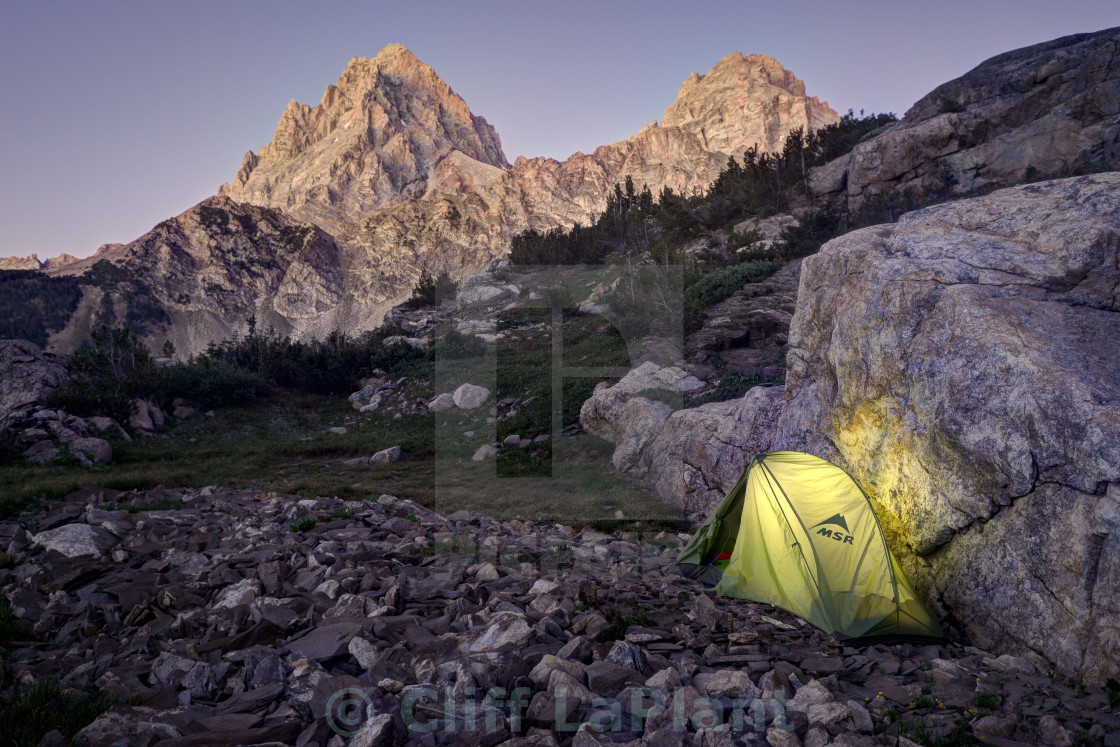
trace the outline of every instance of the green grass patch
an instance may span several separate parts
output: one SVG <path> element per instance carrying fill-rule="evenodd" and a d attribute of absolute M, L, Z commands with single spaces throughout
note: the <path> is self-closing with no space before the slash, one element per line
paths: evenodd
<path fill-rule="evenodd" d="M 606 642 L 623 639 L 629 627 L 633 625 L 646 626 L 654 625 L 654 621 L 644 609 L 634 608 L 628 611 L 616 611 L 610 620 L 610 624 L 600 635 L 600 641 Z"/>
<path fill-rule="evenodd" d="M 295 521 L 290 524 L 290 530 L 294 533 L 299 533 L 310 530 L 316 527 L 319 521 L 314 517 L 305 517 Z"/>
<path fill-rule="evenodd" d="M 14 686 L 0 696 L 0 730 L 4 744 L 14 747 L 35 747 L 46 733 L 58 729 L 68 741 L 79 731 L 106 711 L 118 701 L 105 693 L 92 693 L 84 694 L 61 690 L 57 682 L 50 680 L 42 680 L 30 688 L 24 689 Z"/>

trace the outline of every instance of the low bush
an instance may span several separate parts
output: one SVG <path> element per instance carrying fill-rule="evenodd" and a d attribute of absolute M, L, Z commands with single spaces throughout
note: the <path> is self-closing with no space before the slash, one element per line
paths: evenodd
<path fill-rule="evenodd" d="M 188 365 L 170 367 L 166 391 L 169 396 L 181 397 L 202 408 L 249 405 L 267 397 L 273 390 L 272 384 L 259 374 L 229 365 L 220 361 L 205 359 Z"/>

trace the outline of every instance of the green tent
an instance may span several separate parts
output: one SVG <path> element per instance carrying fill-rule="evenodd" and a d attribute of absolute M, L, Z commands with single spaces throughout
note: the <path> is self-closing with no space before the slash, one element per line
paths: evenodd
<path fill-rule="evenodd" d="M 787 451 L 761 454 L 753 458 L 731 490 L 701 526 L 676 561 L 682 574 L 699 579 L 719 596 L 735 597 L 773 604 L 806 619 L 823 630 L 850 638 L 886 635 L 942 637 L 939 625 L 922 603 L 886 543 L 874 511 L 865 493 L 843 469 L 813 455 Z"/>

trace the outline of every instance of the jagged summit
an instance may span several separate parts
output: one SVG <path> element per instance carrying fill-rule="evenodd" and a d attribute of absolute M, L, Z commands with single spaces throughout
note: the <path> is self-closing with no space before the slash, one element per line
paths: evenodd
<path fill-rule="evenodd" d="M 827 103 L 806 95 L 804 83 L 772 57 L 734 52 L 724 57 L 706 74 L 693 73 L 681 84 L 676 101 L 666 110 L 661 127 L 678 127 L 698 135 L 707 150 L 736 154 L 756 143 L 766 151 L 780 150 L 788 132 L 798 127 L 815 130 L 839 120 L 839 116 Z"/>
<path fill-rule="evenodd" d="M 320 103 L 314 107 L 291 100 L 281 116 L 273 140 L 256 154 L 248 151 L 231 185 L 222 185 L 221 193 L 245 202 L 285 209 L 325 227 L 337 230 L 359 213 L 427 194 L 433 170 L 455 150 L 480 163 L 503 169 L 509 168 L 497 132 L 481 117 L 474 116 L 464 100 L 428 66 L 402 45 L 394 44 L 384 48 L 373 58 L 352 58 L 334 85 L 328 85 Z"/>

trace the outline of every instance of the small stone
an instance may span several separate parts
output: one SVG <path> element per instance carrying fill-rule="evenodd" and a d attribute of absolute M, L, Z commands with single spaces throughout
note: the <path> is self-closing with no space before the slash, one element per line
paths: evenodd
<path fill-rule="evenodd" d="M 505 438 L 502 443 L 507 446 L 519 446 L 521 439 L 519 435 L 513 434 Z"/>
<path fill-rule="evenodd" d="M 771 726 L 766 730 L 766 742 L 773 747 L 802 747 L 801 741 L 793 730 L 788 731 L 777 727 Z"/>
<path fill-rule="evenodd" d="M 349 642 L 348 651 L 363 668 L 367 670 L 371 670 L 377 662 L 380 656 L 380 652 L 375 646 L 365 639 L 360 637 L 355 637 Z"/>
<path fill-rule="evenodd" d="M 348 432 L 347 428 L 340 426 L 328 428 L 329 433 L 337 435 L 344 435 Z"/>
<path fill-rule="evenodd" d="M 713 673 L 703 673 L 695 675 L 693 680 L 697 688 L 708 696 L 714 698 L 729 697 L 733 699 L 749 699 L 761 696 L 761 691 L 744 671 L 732 669 L 723 669 Z"/>
<path fill-rule="evenodd" d="M 369 458 L 368 463 L 371 466 L 385 466 L 393 464 L 400 460 L 401 453 L 401 446 L 394 446 L 375 453 Z"/>

